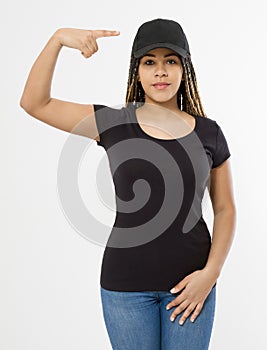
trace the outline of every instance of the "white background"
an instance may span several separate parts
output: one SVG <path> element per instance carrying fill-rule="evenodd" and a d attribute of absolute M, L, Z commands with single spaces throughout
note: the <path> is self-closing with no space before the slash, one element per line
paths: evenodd
<path fill-rule="evenodd" d="M 82 103 L 97 103 L 114 106 L 124 103 L 125 99 L 132 41 L 138 28 L 144 22 L 158 17 L 173 19 L 181 24 L 188 38 L 202 102 L 207 116 L 217 121 L 225 133 L 231 153 L 231 164 L 237 213 L 236 237 L 218 280 L 216 314 L 210 346 L 210 350 L 267 349 L 266 324 L 266 223 L 266 144 L 264 140 L 266 133 L 266 3 L 262 1 L 159 1 L 148 2 L 142 1 L 127 2 L 113 1 L 50 1 L 36 2 L 25 0 L 21 2 L 9 2 L 7 15 L 2 20 L 2 57 L 4 61 L 2 72 L 2 135 L 1 139 L 2 183 L 2 221 L 0 253 L 1 279 L 0 348 L 6 350 L 111 349 L 102 316 L 99 288 L 100 266 L 104 247 L 84 239 L 68 221 L 61 207 L 57 192 L 57 169 L 59 157 L 68 133 L 50 126 L 30 116 L 18 105 L 30 68 L 52 34 L 60 27 L 120 30 L 120 36 L 98 39 L 99 51 L 89 59 L 85 59 L 78 50 L 63 47 L 58 58 L 52 83 L 51 97 Z M 99 159 L 106 156 L 104 150 L 93 143 L 81 167 L 81 193 L 87 205 L 95 208 L 111 227 L 115 213 L 104 209 L 94 190 L 94 179 Z M 210 228 L 212 221 L 210 203 L 205 200 L 205 215 Z"/>

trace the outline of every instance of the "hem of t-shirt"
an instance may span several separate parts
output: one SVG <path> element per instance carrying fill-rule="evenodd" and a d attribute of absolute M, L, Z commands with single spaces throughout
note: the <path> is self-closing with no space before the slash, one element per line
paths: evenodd
<path fill-rule="evenodd" d="M 225 158 L 218 163 L 214 164 L 212 164 L 212 169 L 216 168 L 226 161 L 231 155 L 230 152 Z"/>
<path fill-rule="evenodd" d="M 101 288 L 108 291 L 121 292 L 170 292 L 170 289 L 173 287 L 168 288 L 164 287 L 165 288 L 160 287 L 148 286 L 150 285 L 139 287 L 116 287 L 104 284 L 105 283 L 100 283 L 100 288 Z M 217 283 L 218 282 L 215 282 L 212 288 L 212 289 L 216 287 Z"/>

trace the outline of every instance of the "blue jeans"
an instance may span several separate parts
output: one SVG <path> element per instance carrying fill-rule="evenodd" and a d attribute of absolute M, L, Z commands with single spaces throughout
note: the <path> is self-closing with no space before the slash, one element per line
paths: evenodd
<path fill-rule="evenodd" d="M 175 308 L 173 307 L 167 311 L 165 306 L 177 297 L 179 293 L 173 294 L 166 291 L 147 291 L 135 292 L 113 291 L 100 287 L 101 298 L 103 314 L 106 327 L 113 350 L 208 350 L 215 313 L 216 293 L 216 284 L 210 292 L 204 303 L 200 313 L 193 323 L 190 321 L 191 313 L 182 326 L 178 322 L 185 310 L 177 315 L 174 322 L 170 321 L 170 317 Z"/>

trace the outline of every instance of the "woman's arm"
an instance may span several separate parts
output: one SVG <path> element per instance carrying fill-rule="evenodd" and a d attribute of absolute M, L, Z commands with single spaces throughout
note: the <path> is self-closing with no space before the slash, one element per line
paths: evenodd
<path fill-rule="evenodd" d="M 212 238 L 212 243 L 208 259 L 205 268 L 214 278 L 218 277 L 220 273 L 229 251 L 233 240 L 236 222 L 236 210 L 234 200 L 231 172 L 229 160 L 226 160 L 219 166 L 211 170 L 210 179 L 210 196 L 212 203 L 214 214 L 214 218 Z"/>
<path fill-rule="evenodd" d="M 210 195 L 214 212 L 214 221 L 211 247 L 206 265 L 203 269 L 195 271 L 187 276 L 170 290 L 171 293 L 176 293 L 182 291 L 172 302 L 167 305 L 167 309 L 179 305 L 171 314 L 170 319 L 174 320 L 179 313 L 184 312 L 178 323 L 183 324 L 187 317 L 192 313 L 190 318 L 192 322 L 196 319 L 201 311 L 205 301 L 216 281 L 220 273 L 228 253 L 233 240 L 235 225 L 236 213 L 233 195 L 232 183 L 229 160 L 227 159 L 219 166 L 211 170 L 210 177 Z"/>
<path fill-rule="evenodd" d="M 20 102 L 20 106 L 30 115 L 48 124 L 65 131 L 80 134 L 95 139 L 99 139 L 98 132 L 95 121 L 93 104 L 82 104 L 59 100 L 50 96 L 51 84 L 55 67 L 60 50 L 64 46 L 77 49 L 81 51 L 85 58 L 88 58 L 98 50 L 98 46 L 95 40 L 101 37 L 108 36 L 118 35 L 118 32 L 105 30 L 88 30 L 72 28 L 60 28 L 53 34 L 37 58 L 32 67 L 27 80 Z"/>
<path fill-rule="evenodd" d="M 40 108 L 50 101 L 50 96 L 51 84 L 54 71 L 58 56 L 60 51 L 63 46 L 60 42 L 58 35 L 58 31 L 56 31 L 49 40 L 37 58 L 32 67 L 24 88 L 24 90 L 20 101 L 20 105 L 22 108 L 34 110 Z"/>

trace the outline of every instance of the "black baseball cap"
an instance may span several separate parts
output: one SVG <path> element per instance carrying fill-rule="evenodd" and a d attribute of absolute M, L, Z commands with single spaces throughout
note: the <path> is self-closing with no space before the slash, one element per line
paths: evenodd
<path fill-rule="evenodd" d="M 173 20 L 158 18 L 144 23 L 139 27 L 133 42 L 132 50 L 132 54 L 135 58 L 139 58 L 149 51 L 155 48 L 161 47 L 165 47 L 170 49 L 174 51 L 184 58 L 188 55 L 190 55 L 189 45 L 186 37 L 182 28 L 180 24 Z"/>

